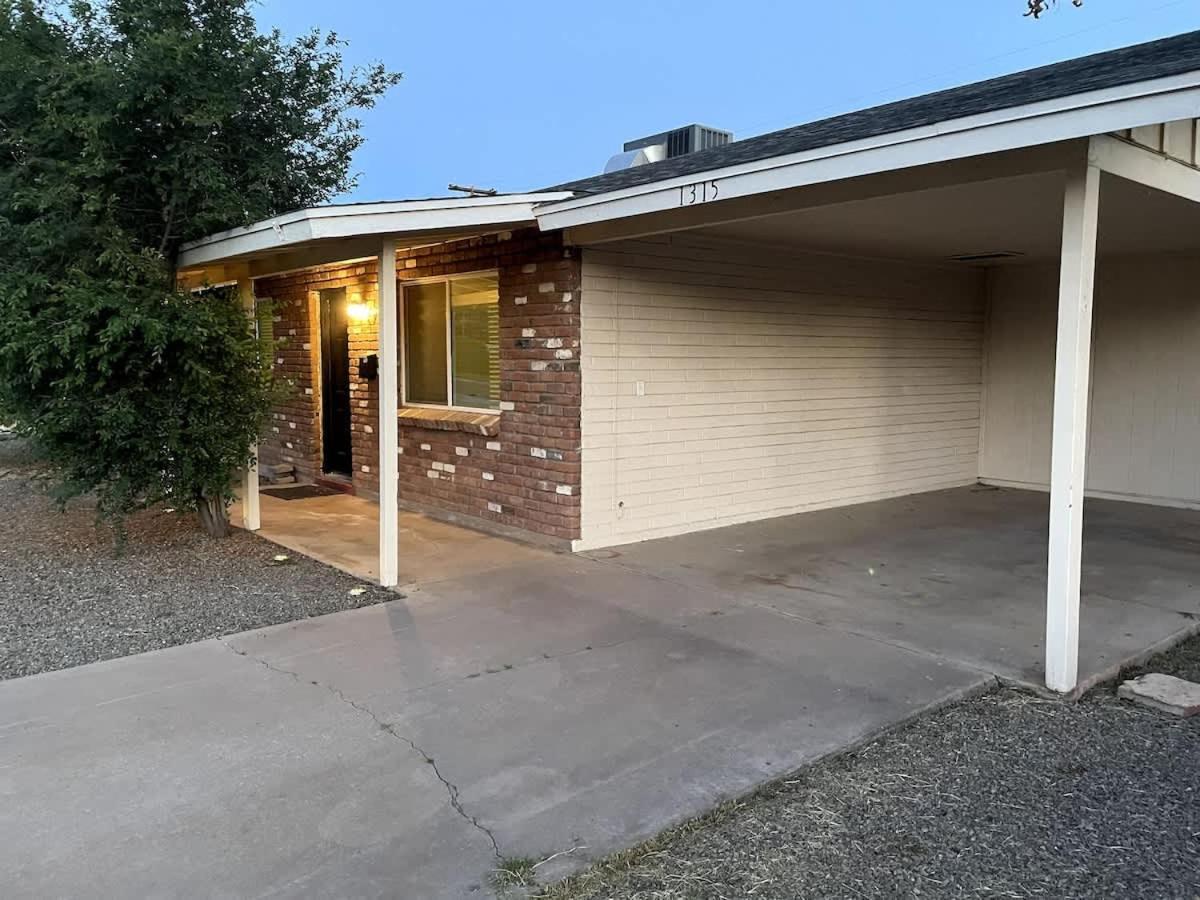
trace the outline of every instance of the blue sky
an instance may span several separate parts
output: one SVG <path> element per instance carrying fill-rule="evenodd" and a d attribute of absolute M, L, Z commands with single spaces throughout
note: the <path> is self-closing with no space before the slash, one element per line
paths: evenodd
<path fill-rule="evenodd" d="M 335 31 L 349 42 L 348 62 L 382 61 L 406 77 L 364 121 L 367 143 L 358 153 L 359 188 L 349 199 L 368 200 L 445 195 L 448 181 L 513 191 L 537 188 L 599 172 L 623 141 L 695 121 L 734 131 L 737 138 L 1067 58 L 1200 28 L 1200 0 L 1088 0 L 1077 10 L 1066 0 L 1038 22 L 1022 16 L 1025 0 L 967 0 L 933 3 L 922 0 L 857 0 L 843 3 L 812 0 L 604 0 L 455 0 L 448 2 L 385 0 L 261 0 L 258 22 L 293 36 L 312 27 Z"/>

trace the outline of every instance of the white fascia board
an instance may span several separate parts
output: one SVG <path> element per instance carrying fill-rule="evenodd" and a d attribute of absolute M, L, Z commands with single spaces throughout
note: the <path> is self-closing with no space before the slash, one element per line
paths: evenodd
<path fill-rule="evenodd" d="M 498 196 L 355 204 L 321 207 L 288 213 L 244 227 L 224 231 L 183 245 L 178 263 L 182 268 L 280 250 L 318 240 L 381 234 L 424 233 L 498 225 L 535 224 L 533 209 L 536 204 L 570 198 L 570 191 Z"/>
<path fill-rule="evenodd" d="M 588 195 L 541 204 L 534 211 L 542 230 L 562 229 L 705 203 L 684 204 L 683 188 L 717 181 L 717 201 L 787 189 L 966 157 L 1092 136 L 1147 124 L 1200 117 L 1200 71 L 965 117 L 871 138 L 710 170 L 596 195 Z"/>

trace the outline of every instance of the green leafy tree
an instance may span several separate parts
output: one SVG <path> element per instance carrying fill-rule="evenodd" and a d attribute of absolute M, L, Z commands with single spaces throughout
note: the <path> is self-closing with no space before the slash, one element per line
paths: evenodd
<path fill-rule="evenodd" d="M 209 233 L 324 201 L 352 187 L 351 158 L 363 140 L 355 111 L 369 107 L 400 78 L 380 65 L 346 70 L 336 36 L 313 32 L 289 43 L 277 32 L 259 33 L 247 0 L 0 0 L 0 376 L 0 414 L 32 436 L 60 475 L 62 497 L 94 492 L 102 515 L 117 517 L 149 503 L 194 505 L 211 534 L 225 534 L 235 472 L 250 463 L 248 448 L 264 428 L 273 396 L 268 353 L 261 352 L 247 316 L 229 290 L 192 294 L 177 290 L 175 263 L 181 243 Z"/>

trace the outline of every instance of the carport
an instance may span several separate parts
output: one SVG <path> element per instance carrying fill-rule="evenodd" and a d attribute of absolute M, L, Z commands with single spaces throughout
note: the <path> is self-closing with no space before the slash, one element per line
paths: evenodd
<path fill-rule="evenodd" d="M 706 179 L 723 202 L 679 205 L 680 187 L 669 181 L 547 205 L 540 219 L 584 247 L 583 549 L 966 485 L 1008 488 L 990 498 L 995 518 L 949 516 L 937 530 L 942 542 L 909 560 L 937 569 L 939 558 L 955 558 L 962 632 L 971 631 L 972 603 L 988 603 L 987 575 L 1007 527 L 1038 536 L 1039 560 L 1010 544 L 1025 579 L 1035 572 L 1044 602 L 1045 639 L 1012 650 L 1014 660 L 1044 646 L 1044 683 L 1062 693 L 1079 687 L 1081 572 L 1090 572 L 1089 597 L 1138 602 L 1160 586 L 1170 622 L 1112 659 L 1092 656 L 1083 673 L 1085 683 L 1146 646 L 1188 631 L 1195 612 L 1194 574 L 1185 552 L 1173 572 L 1144 566 L 1193 520 L 1172 510 L 1200 504 L 1195 448 L 1200 444 L 1200 370 L 1193 351 L 1200 334 L 1200 187 L 1194 122 L 1190 119 L 892 169 L 884 157 L 938 159 L 957 141 L 1003 140 L 995 125 L 866 147 L 825 148 L 786 166 Z M 870 553 L 842 566 L 831 596 L 873 607 L 853 586 L 869 565 Z M 1089 497 L 1120 500 L 1094 515 L 1106 524 L 1084 559 L 1084 486 Z M 810 523 L 794 519 L 795 547 L 776 529 L 771 552 L 800 561 Z M 1096 625 L 1135 634 L 1131 606 L 1116 617 L 1098 608 Z M 998 594 L 1030 618 L 1028 582 Z M 918 591 L 911 583 L 889 597 L 899 620 Z M 998 666 L 1027 680 L 1038 665 Z M 770 179 L 776 190 L 751 191 L 751 178 Z M 926 518 L 940 506 L 914 496 Z M 1096 109 L 1074 127 L 1095 128 Z M 1170 109 L 1195 112 L 1196 97 Z M 656 190 L 666 208 L 650 212 Z"/>

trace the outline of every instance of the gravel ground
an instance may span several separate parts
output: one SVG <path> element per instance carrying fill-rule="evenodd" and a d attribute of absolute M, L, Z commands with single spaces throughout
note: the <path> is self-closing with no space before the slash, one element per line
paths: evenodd
<path fill-rule="evenodd" d="M 126 548 L 118 555 L 112 531 L 96 527 L 93 507 L 79 500 L 61 514 L 46 493 L 45 484 L 21 441 L 0 440 L 0 680 L 122 656 L 395 599 L 396 595 L 238 530 L 226 540 L 213 540 L 201 532 L 194 517 L 152 509 L 130 518 Z M 288 563 L 275 563 L 276 554 L 288 554 Z"/>
<path fill-rule="evenodd" d="M 850 754 L 821 763 L 599 865 L 575 878 L 534 895 L 558 900 L 670 900 L 674 898 L 876 898 L 908 896 L 935 898 L 1200 898 L 1200 717 L 1180 721 L 1118 701 L 1110 684 L 1073 705 L 1000 689 L 925 717 Z M 1200 638 L 1156 659 L 1149 669 L 1200 679 Z"/>

